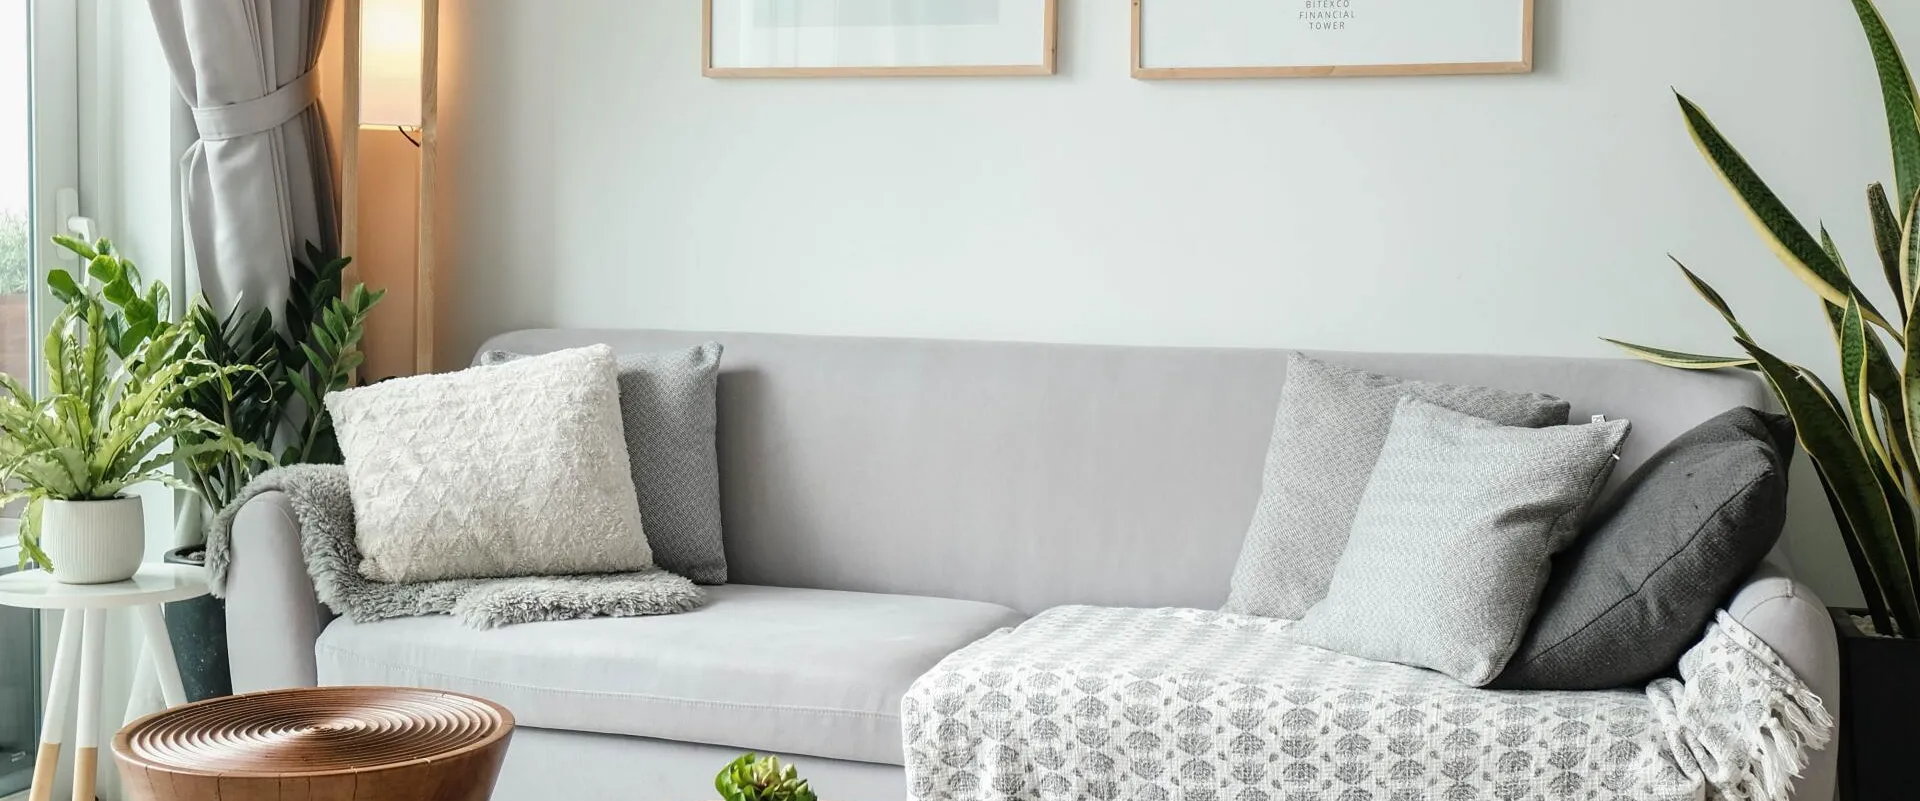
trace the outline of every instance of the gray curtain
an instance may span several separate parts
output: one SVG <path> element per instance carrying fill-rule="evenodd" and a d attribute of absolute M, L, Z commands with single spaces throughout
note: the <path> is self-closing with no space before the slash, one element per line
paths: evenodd
<path fill-rule="evenodd" d="M 278 315 L 286 297 L 292 254 L 309 242 L 337 253 L 339 232 L 325 123 L 316 104 L 316 65 L 330 0 L 147 0 L 175 83 L 192 112 L 200 139 L 183 156 L 180 178 L 188 269 L 215 310 L 223 312 L 238 301 L 250 308 L 265 306 Z"/>

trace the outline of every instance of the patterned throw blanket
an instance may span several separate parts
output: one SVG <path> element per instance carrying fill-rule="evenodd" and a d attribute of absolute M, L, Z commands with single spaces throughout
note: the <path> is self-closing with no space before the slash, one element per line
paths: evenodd
<path fill-rule="evenodd" d="M 1723 613 L 1680 665 L 1681 679 L 1660 679 L 1642 691 L 1521 692 L 1472 689 L 1438 673 L 1349 657 L 1289 642 L 1286 621 L 1195 610 L 1062 607 L 957 651 L 915 682 L 903 701 L 903 725 L 910 798 L 915 801 L 1114 800 L 1127 801 L 1422 801 L 1569 799 L 1639 801 L 1783 801 L 1809 750 L 1824 745 L 1833 724 L 1820 702 L 1764 643 Z"/>

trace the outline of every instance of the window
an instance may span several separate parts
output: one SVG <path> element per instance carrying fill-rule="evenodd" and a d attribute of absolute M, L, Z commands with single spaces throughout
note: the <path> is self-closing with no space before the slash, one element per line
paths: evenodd
<path fill-rule="evenodd" d="M 32 236 L 29 227 L 29 212 L 32 205 L 30 83 L 27 0 L 0 0 L 0 371 L 19 378 L 29 376 L 29 357 L 31 288 Z"/>
<path fill-rule="evenodd" d="M 60 214 L 77 215 L 79 210 L 57 208 L 62 188 L 77 186 L 79 104 L 76 91 L 79 32 L 76 0 L 0 0 L 0 370 L 37 386 L 34 352 L 42 319 L 39 313 L 51 300 L 40 277 L 55 255 L 47 239 L 64 221 Z M 0 608 L 0 798 L 22 791 L 29 786 L 38 736 L 41 649 L 38 616 L 23 610 Z M 10 521 L 0 520 L 0 572 L 9 572 L 18 558 Z"/>
<path fill-rule="evenodd" d="M 0 370 L 17 377 L 29 376 L 28 341 L 31 331 L 31 237 L 29 218 L 31 195 L 31 130 L 27 0 L 0 0 Z M 36 642 L 35 615 L 22 610 L 0 609 L 0 664 L 0 795 L 18 792 L 28 785 L 35 750 L 37 694 L 37 649 L 12 647 Z M 0 570 L 10 569 L 15 557 L 9 552 Z"/>

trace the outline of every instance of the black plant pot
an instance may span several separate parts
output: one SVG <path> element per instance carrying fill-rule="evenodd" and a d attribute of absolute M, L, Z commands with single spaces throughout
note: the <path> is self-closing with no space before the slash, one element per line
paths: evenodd
<path fill-rule="evenodd" d="M 224 601 L 210 596 L 166 604 L 165 617 L 170 639 L 180 671 L 187 700 L 193 702 L 232 694 L 226 633 Z M 195 545 L 177 548 L 165 554 L 166 563 L 203 566 L 205 559 L 204 546 Z"/>
<path fill-rule="evenodd" d="M 1916 766 L 1920 766 L 1920 640 L 1876 637 L 1862 633 L 1850 615 L 1866 613 L 1860 610 L 1830 608 L 1839 636 L 1842 687 L 1839 726 L 1839 801 L 1895 801 L 1914 798 Z"/>

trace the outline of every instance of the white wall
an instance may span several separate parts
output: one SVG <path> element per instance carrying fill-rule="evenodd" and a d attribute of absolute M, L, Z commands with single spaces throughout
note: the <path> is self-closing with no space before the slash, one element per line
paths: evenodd
<path fill-rule="evenodd" d="M 1872 265 L 1862 188 L 1892 175 L 1871 62 L 1849 4 L 1841 0 L 1539 0 L 1536 73 L 1528 76 L 1168 83 L 1127 77 L 1128 5 L 1124 0 L 1063 1 L 1060 76 L 1044 78 L 765 81 L 704 79 L 698 74 L 699 2 L 455 0 L 446 11 L 453 73 L 445 108 L 449 237 L 440 360 L 460 364 L 483 336 L 523 325 L 630 326 L 1115 343 L 1227 345 L 1609 356 L 1600 334 L 1719 352 L 1732 348 L 1718 319 L 1695 299 L 1663 255 L 1675 252 L 1717 283 L 1756 333 L 1788 357 L 1824 365 L 1832 360 L 1816 302 L 1766 252 L 1688 142 L 1668 88 L 1680 87 L 1703 104 L 1806 219 L 1825 218 L 1857 266 Z M 1811 473 L 1802 471 L 1794 558 L 1831 600 L 1858 600 Z M 1920 5 L 1892 0 L 1885 13 L 1920 55 Z"/>

